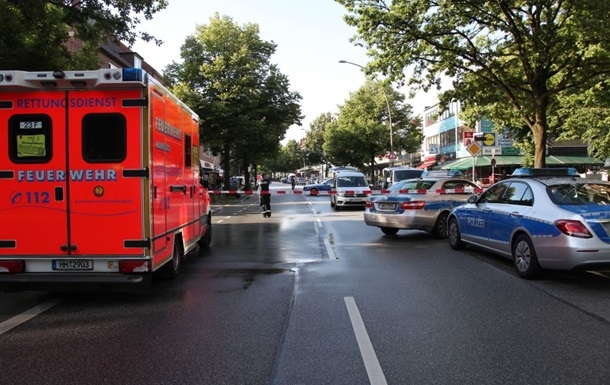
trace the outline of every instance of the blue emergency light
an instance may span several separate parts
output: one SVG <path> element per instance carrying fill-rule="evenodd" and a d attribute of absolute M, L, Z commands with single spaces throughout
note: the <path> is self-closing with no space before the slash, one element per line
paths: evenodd
<path fill-rule="evenodd" d="M 568 168 L 531 168 L 526 167 L 522 168 L 518 168 L 513 171 L 512 177 L 580 177 L 580 175 L 575 168 L 570 167 Z"/>
<path fill-rule="evenodd" d="M 123 81 L 137 81 L 142 82 L 144 77 L 144 73 L 143 69 L 139 68 L 123 68 Z"/>

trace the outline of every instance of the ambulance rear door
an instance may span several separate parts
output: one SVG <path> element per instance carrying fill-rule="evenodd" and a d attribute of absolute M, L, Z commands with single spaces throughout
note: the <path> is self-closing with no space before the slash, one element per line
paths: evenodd
<path fill-rule="evenodd" d="M 0 135 L 0 215 L 2 224 L 0 232 L 0 256 L 11 256 L 64 255 L 65 251 L 60 248 L 68 243 L 66 144 L 66 122 L 65 93 L 60 91 L 12 91 L 0 93 L 0 126 L 4 134 Z"/>
<path fill-rule="evenodd" d="M 149 242 L 145 238 L 144 207 L 144 183 L 149 171 L 143 164 L 144 143 L 143 138 L 144 113 L 147 101 L 145 95 L 146 89 L 136 89 L 71 91 L 67 94 L 68 142 L 67 160 L 69 212 L 68 221 L 70 255 L 142 255 Z"/>

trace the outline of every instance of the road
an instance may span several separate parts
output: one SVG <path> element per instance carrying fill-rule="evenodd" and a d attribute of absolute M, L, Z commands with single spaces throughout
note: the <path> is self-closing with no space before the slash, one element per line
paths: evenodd
<path fill-rule="evenodd" d="M 40 292 L 0 293 L 0 384 L 209 384 L 332 385 L 385 384 L 607 384 L 610 377 L 610 308 L 610 280 L 603 274 L 548 273 L 538 281 L 518 279 L 509 262 L 476 250 L 452 251 L 445 240 L 438 240 L 418 231 L 400 231 L 397 236 L 384 236 L 380 230 L 364 225 L 361 210 L 331 210 L 328 196 L 272 195 L 272 218 L 261 217 L 256 196 L 245 196 L 238 202 L 215 206 L 213 247 L 188 257 L 178 280 L 156 279 L 151 294 L 72 293 L 61 295 Z M 288 185 L 274 184 L 273 188 L 289 189 Z"/>

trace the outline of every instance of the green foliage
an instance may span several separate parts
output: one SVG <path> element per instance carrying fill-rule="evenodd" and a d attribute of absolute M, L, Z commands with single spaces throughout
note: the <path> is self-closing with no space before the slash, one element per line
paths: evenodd
<path fill-rule="evenodd" d="M 307 132 L 305 140 L 305 149 L 309 155 L 308 159 L 310 164 L 317 164 L 328 161 L 323 149 L 324 139 L 324 135 L 329 124 L 330 124 L 337 119 L 330 113 L 322 113 L 310 123 L 310 130 Z"/>
<path fill-rule="evenodd" d="M 544 167 L 547 140 L 567 131 L 577 134 L 577 127 L 566 124 L 565 114 L 581 107 L 584 100 L 567 95 L 590 94 L 607 81 L 610 70 L 610 41 L 606 36 L 610 26 L 610 2 L 594 0 L 564 1 L 545 0 L 501 1 L 459 0 L 399 0 L 390 2 L 369 0 L 335 0 L 348 10 L 346 23 L 359 29 L 354 41 L 365 46 L 374 60 L 367 67 L 367 73 L 381 72 L 392 80 L 404 82 L 416 89 L 440 88 L 441 80 L 447 76 L 453 79 L 454 88 L 441 94 L 441 105 L 448 105 L 451 98 L 465 101 L 471 118 L 488 117 L 496 127 L 511 127 L 523 141 L 528 136 L 533 142 L 533 159 L 537 167 Z M 608 101 L 597 95 L 597 111 L 589 113 L 592 119 L 605 120 L 608 116 Z M 608 137 L 599 132 L 588 135 L 609 142 Z M 610 147 L 606 144 L 594 148 L 600 155 Z M 406 67 L 413 67 L 412 77 L 407 78 Z"/>
<path fill-rule="evenodd" d="M 145 32 L 135 32 L 140 20 L 137 15 L 143 15 L 147 19 L 152 19 L 153 14 L 165 8 L 168 3 L 164 0 L 146 0 L 114 1 L 110 4 L 106 1 L 74 2 L 70 0 L 58 1 L 23 0 L 19 1 L 7 0 L 0 0 L 0 20 L 4 33 L 0 34 L 0 68 L 25 70 L 86 69 L 98 69 L 99 43 L 106 40 L 115 39 L 133 44 L 137 38 L 147 41 L 161 42 Z M 72 34 L 86 44 L 76 52 L 70 50 L 67 44 Z"/>
<path fill-rule="evenodd" d="M 300 123 L 300 95 L 289 90 L 290 84 L 287 77 L 280 72 L 276 66 L 269 61 L 276 48 L 275 43 L 260 40 L 258 24 L 248 24 L 240 27 L 229 17 L 216 14 L 207 25 L 197 26 L 195 33 L 187 38 L 181 49 L 182 64 L 174 62 L 167 67 L 164 73 L 166 81 L 173 91 L 199 114 L 202 138 L 213 151 L 223 155 L 223 168 L 228 169 L 232 157 L 240 160 L 245 170 L 249 164 L 257 164 L 278 154 L 280 143 L 290 125 Z M 225 179 L 230 175 L 225 172 Z"/>
<path fill-rule="evenodd" d="M 331 162 L 338 165 L 351 165 L 362 169 L 367 164 L 373 166 L 377 157 L 382 157 L 389 153 L 391 146 L 397 154 L 401 151 L 413 152 L 420 147 L 422 138 L 421 128 L 421 120 L 411 116 L 412 110 L 411 106 L 404 103 L 405 96 L 399 93 L 382 83 L 369 79 L 362 87 L 350 96 L 345 105 L 341 106 L 338 119 L 325 124 L 323 151 Z M 390 131 L 390 119 L 392 124 L 392 136 Z M 392 137 L 393 147 L 390 142 Z M 388 103 L 390 108 L 388 112 Z"/>

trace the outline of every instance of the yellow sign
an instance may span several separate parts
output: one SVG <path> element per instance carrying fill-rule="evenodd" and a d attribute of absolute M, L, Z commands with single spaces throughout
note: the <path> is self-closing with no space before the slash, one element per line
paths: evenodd
<path fill-rule="evenodd" d="M 45 145 L 45 134 L 39 134 L 37 135 L 21 135 L 17 136 L 17 152 L 19 157 L 42 157 L 46 156 Z"/>
<path fill-rule="evenodd" d="M 494 146 L 495 144 L 495 134 L 493 133 L 485 133 L 483 136 L 483 142 L 485 146 Z"/>
<path fill-rule="evenodd" d="M 470 142 L 472 143 L 465 149 L 473 156 L 476 156 L 480 151 L 481 153 L 482 147 L 475 141 L 474 142 Z"/>

